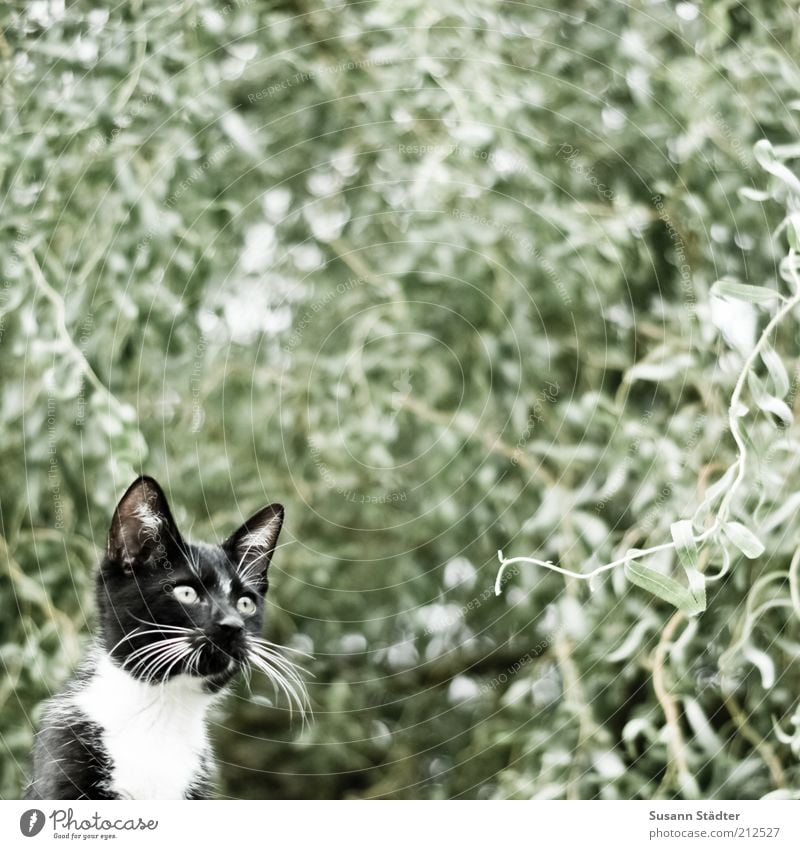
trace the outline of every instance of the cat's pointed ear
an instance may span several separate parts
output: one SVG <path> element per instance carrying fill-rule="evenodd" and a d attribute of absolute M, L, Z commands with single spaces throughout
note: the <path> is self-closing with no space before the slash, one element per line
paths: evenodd
<path fill-rule="evenodd" d="M 279 504 L 273 504 L 259 510 L 223 543 L 223 547 L 228 553 L 236 566 L 238 572 L 243 581 L 251 580 L 257 583 L 266 582 L 266 574 L 282 527 L 284 516 L 284 508 Z"/>
<path fill-rule="evenodd" d="M 158 483 L 150 477 L 141 476 L 132 483 L 119 502 L 113 516 L 108 539 L 107 553 L 110 560 L 128 567 L 143 564 L 155 557 L 162 557 L 180 544 L 180 537 L 168 505 L 166 497 Z"/>

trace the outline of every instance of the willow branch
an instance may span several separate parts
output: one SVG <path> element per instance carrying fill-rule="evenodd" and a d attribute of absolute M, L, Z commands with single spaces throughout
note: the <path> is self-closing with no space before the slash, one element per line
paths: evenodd
<path fill-rule="evenodd" d="M 744 480 L 747 455 L 746 445 L 739 426 L 741 415 L 741 396 L 748 377 L 772 334 L 781 322 L 800 302 L 800 285 L 798 285 L 793 296 L 789 298 L 768 323 L 744 363 L 734 387 L 729 406 L 728 415 L 729 427 L 737 447 L 737 458 L 729 468 L 736 468 L 736 477 L 724 495 L 712 525 L 704 531 L 691 537 L 697 545 L 718 534 L 729 515 L 731 502 Z M 609 563 L 600 566 L 588 573 L 580 573 L 558 567 L 551 562 L 529 557 L 504 558 L 502 551 L 497 551 L 500 564 L 495 585 L 495 594 L 500 595 L 504 570 L 513 563 L 530 563 L 577 579 L 590 581 L 598 575 L 631 561 L 640 559 L 663 551 L 675 550 L 675 540 L 641 550 L 631 549 L 623 556 Z M 794 257 L 794 251 L 790 251 L 790 257 Z"/>

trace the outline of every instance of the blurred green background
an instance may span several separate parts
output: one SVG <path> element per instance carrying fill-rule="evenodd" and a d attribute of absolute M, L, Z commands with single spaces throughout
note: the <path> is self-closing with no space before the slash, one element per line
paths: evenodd
<path fill-rule="evenodd" d="M 494 597 L 497 554 L 538 556 L 580 573 L 636 547 L 662 543 L 736 456 L 726 411 L 748 337 L 765 324 L 770 306 L 712 298 L 708 290 L 721 277 L 778 288 L 796 197 L 757 164 L 752 145 L 766 137 L 790 168 L 797 151 L 800 27 L 794 5 L 780 2 L 425 2 L 132 1 L 112 8 L 87 2 L 11 1 L 0 10 L 2 76 L 0 362 L 0 796 L 20 795 L 41 700 L 64 684 L 92 629 L 91 577 L 116 499 L 140 470 L 160 480 L 187 535 L 219 540 L 263 502 L 284 502 L 288 520 L 273 565 L 266 637 L 313 653 L 309 688 L 316 719 L 304 730 L 262 678 L 236 691 L 213 721 L 223 797 L 754 798 L 800 793 L 800 604 L 796 560 L 800 434 L 783 413 L 757 412 L 747 424 L 752 462 L 734 509 L 767 546 L 761 558 L 734 556 L 729 575 L 709 588 L 708 611 L 688 620 L 614 570 L 595 587 L 525 564 L 509 572 L 500 597 Z M 792 315 L 773 341 L 786 373 L 797 373 L 798 330 Z M 654 564 L 670 571 L 670 553 Z"/>

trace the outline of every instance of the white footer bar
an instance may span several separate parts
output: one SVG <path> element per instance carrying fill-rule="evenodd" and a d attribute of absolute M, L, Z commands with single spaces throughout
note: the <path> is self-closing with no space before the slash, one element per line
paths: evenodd
<path fill-rule="evenodd" d="M 103 844 L 118 847 L 190 847 L 196 849 L 242 849 L 248 847 L 318 847 L 322 849 L 430 849 L 465 849 L 495 847 L 577 847 L 627 849 L 705 846 L 729 849 L 754 846 L 772 849 L 800 847 L 800 802 L 771 800 L 736 802 L 652 802 L 356 801 L 332 802 L 240 801 L 198 802 L 0 802 L 0 846 L 33 848 L 38 845 Z"/>

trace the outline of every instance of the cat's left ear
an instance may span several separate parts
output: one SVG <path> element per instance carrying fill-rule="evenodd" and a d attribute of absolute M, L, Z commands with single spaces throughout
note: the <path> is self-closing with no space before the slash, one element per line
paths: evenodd
<path fill-rule="evenodd" d="M 266 582 L 267 571 L 282 527 L 284 516 L 284 508 L 279 504 L 273 504 L 259 510 L 223 543 L 223 547 L 232 559 L 240 576 L 245 580 L 253 580 L 257 583 Z"/>

